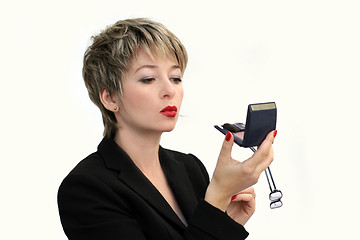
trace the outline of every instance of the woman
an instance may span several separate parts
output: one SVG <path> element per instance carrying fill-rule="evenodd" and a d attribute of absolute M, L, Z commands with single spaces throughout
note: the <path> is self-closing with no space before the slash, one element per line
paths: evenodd
<path fill-rule="evenodd" d="M 171 131 L 175 127 L 183 97 L 183 89 L 181 81 L 187 62 L 187 52 L 176 36 L 160 24 L 146 19 L 131 19 L 117 22 L 93 38 L 93 43 L 87 50 L 84 57 L 83 77 L 91 99 L 101 110 L 105 129 L 103 139 L 96 152 L 88 156 L 75 167 L 64 180 L 59 188 L 58 201 L 60 216 L 64 230 L 69 239 L 137 239 L 245 239 L 248 235 L 243 226 L 255 211 L 255 194 L 252 185 L 256 183 L 261 172 L 269 166 L 273 158 L 272 145 L 276 131 L 270 133 L 254 155 L 241 163 L 230 158 L 234 138 L 230 133 L 226 135 L 211 182 L 205 168 L 195 156 L 165 149 L 159 146 L 162 133 Z"/>

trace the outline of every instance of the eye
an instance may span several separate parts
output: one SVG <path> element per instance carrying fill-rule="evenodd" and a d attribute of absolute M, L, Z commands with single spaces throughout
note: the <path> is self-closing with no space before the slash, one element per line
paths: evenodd
<path fill-rule="evenodd" d="M 176 84 L 178 84 L 182 82 L 182 79 L 179 77 L 173 77 L 169 79 L 174 82 Z"/>
<path fill-rule="evenodd" d="M 155 78 L 150 77 L 148 78 L 143 78 L 139 80 L 139 81 L 143 83 L 148 84 L 152 83 L 155 79 Z"/>

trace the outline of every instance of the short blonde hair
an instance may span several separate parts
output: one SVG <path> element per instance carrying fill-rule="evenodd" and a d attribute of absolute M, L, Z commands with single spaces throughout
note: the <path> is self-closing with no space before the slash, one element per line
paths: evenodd
<path fill-rule="evenodd" d="M 187 64 L 187 53 L 185 48 L 177 37 L 164 26 L 162 24 L 143 18 L 136 18 L 119 21 L 108 27 L 99 34 L 92 37 L 92 43 L 87 49 L 84 55 L 83 66 L 83 78 L 90 98 L 99 108 L 102 114 L 104 126 L 104 137 L 113 138 L 117 129 L 116 124 L 116 119 L 114 113 L 108 110 L 102 105 L 99 94 L 105 87 L 111 95 L 115 94 L 120 98 L 122 94 L 122 81 L 134 58 L 138 54 L 139 49 L 143 49 L 150 57 L 154 57 L 154 54 L 162 54 L 177 61 L 183 74 Z"/>

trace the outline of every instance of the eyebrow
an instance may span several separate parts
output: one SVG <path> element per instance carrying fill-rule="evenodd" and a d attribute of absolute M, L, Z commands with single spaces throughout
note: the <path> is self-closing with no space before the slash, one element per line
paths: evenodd
<path fill-rule="evenodd" d="M 144 68 L 146 68 L 155 69 L 159 67 L 155 65 L 144 65 L 142 66 L 137 69 L 136 69 L 135 73 Z M 180 69 L 180 66 L 178 65 L 174 65 L 169 68 L 171 69 Z"/>

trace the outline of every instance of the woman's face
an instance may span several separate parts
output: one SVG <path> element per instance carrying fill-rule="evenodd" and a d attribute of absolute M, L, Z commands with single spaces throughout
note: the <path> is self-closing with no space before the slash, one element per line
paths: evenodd
<path fill-rule="evenodd" d="M 153 61 L 151 57 L 142 50 L 140 50 L 136 58 L 135 57 L 130 68 L 125 75 L 122 87 L 123 93 L 121 98 L 120 109 L 116 114 L 119 128 L 124 128 L 129 129 L 143 133 L 150 132 L 165 132 L 173 130 L 177 120 L 183 97 L 183 87 L 181 82 L 182 74 L 180 69 L 178 63 L 165 57 L 155 57 Z"/>

